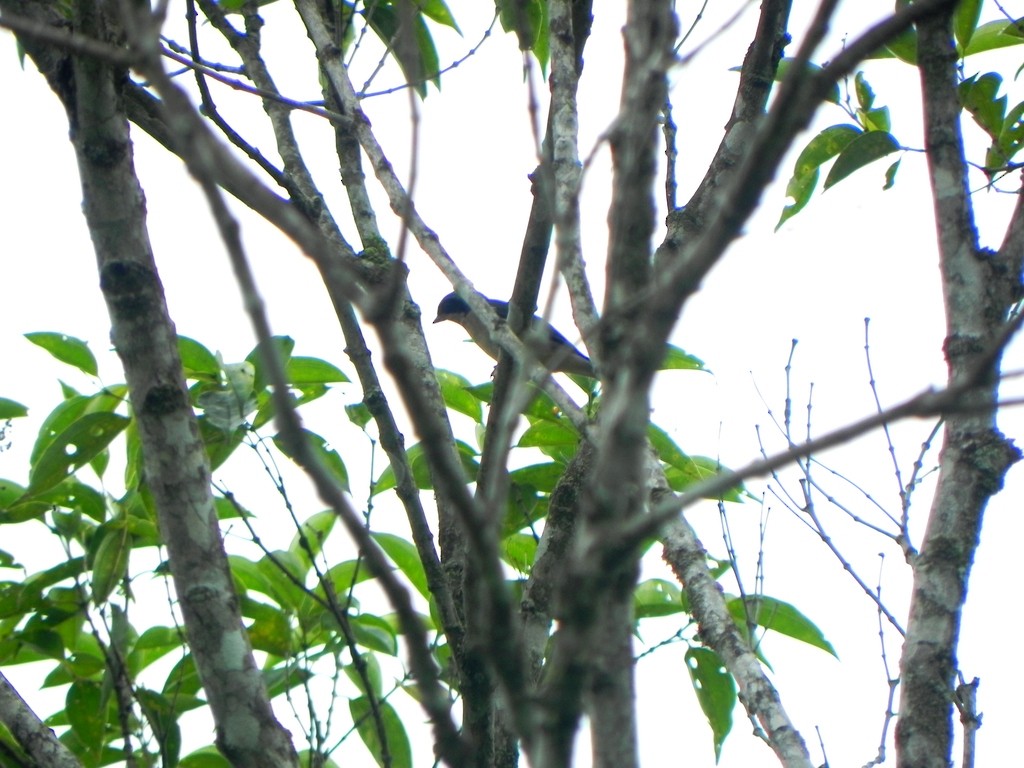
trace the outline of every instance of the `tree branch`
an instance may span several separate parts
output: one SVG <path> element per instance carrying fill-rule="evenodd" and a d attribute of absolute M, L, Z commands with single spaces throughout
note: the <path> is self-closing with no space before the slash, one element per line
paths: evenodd
<path fill-rule="evenodd" d="M 614 321 L 602 323 L 600 350 L 606 365 L 605 388 L 598 420 L 599 438 L 593 470 L 586 483 L 575 534 L 579 545 L 573 548 L 558 600 L 560 628 L 554 636 L 541 694 L 546 703 L 547 720 L 539 730 L 538 765 L 564 765 L 570 757 L 581 708 L 581 699 L 599 665 L 601 642 L 614 650 L 628 645 L 632 622 L 630 600 L 639 568 L 632 552 L 622 559 L 593 562 L 586 556 L 591 544 L 614 534 L 615 525 L 642 514 L 651 458 L 647 444 L 649 384 L 653 370 L 662 362 L 661 355 L 651 366 L 643 356 L 646 346 L 633 343 L 629 332 L 631 295 L 648 287 L 650 276 L 650 253 L 656 213 L 653 195 L 658 116 L 667 94 L 666 72 L 672 61 L 677 24 L 671 5 L 655 0 L 634 0 L 628 7 L 624 37 L 626 45 L 626 67 L 619 114 L 610 133 L 613 164 L 613 181 L 605 310 L 615 315 Z M 632 764 L 636 761 L 635 724 L 631 716 L 617 728 L 614 754 Z M 616 676 L 613 700 L 631 694 L 633 668 L 629 667 Z M 566 173 L 565 191 L 575 197 L 578 184 Z M 566 135 L 565 161 L 572 161 L 573 139 Z M 571 227 L 574 212 L 565 211 Z M 565 128 L 571 133 L 571 118 Z M 616 705 L 615 712 L 627 715 Z"/>
<path fill-rule="evenodd" d="M 0 672 L 0 722 L 8 729 L 15 740 L 37 765 L 49 768 L 83 768 L 78 760 L 56 736 L 53 731 L 43 723 L 16 691 L 4 675 Z"/>
<path fill-rule="evenodd" d="M 1003 345 L 994 345 L 1003 334 L 1004 318 L 1020 295 L 1021 254 L 1003 252 L 996 257 L 980 252 L 967 185 L 967 169 L 960 126 L 957 59 L 951 34 L 952 10 L 922 20 L 918 26 L 918 57 L 925 115 L 925 139 L 937 229 L 947 328 L 944 346 L 951 389 L 968 380 L 977 386 L 964 396 L 968 409 L 947 417 L 936 489 L 918 557 L 911 561 L 914 572 L 907 636 L 901 661 L 902 687 L 896 731 L 898 766 L 939 766 L 952 762 L 954 684 L 959 631 L 971 567 L 980 538 L 984 510 L 990 497 L 1001 489 L 1007 469 L 1022 457 L 1019 449 L 996 429 L 998 374 Z M 1019 240 L 1017 213 L 1007 233 L 1007 243 Z"/>
<path fill-rule="evenodd" d="M 274 717 L 244 629 L 219 530 L 209 483 L 209 467 L 185 386 L 174 328 L 169 316 L 146 229 L 142 192 L 134 172 L 132 148 L 118 90 L 123 74 L 93 57 L 75 56 L 65 88 L 58 92 L 70 114 L 72 142 L 76 151 L 83 188 L 84 211 L 94 243 L 103 293 L 111 316 L 113 344 L 124 366 L 150 483 L 194 657 L 217 724 L 219 749 L 237 766 L 294 765 L 298 760 L 288 735 Z M 75 26 L 88 36 L 99 39 L 115 39 L 124 20 L 105 16 L 101 8 L 90 5 L 76 7 Z"/>

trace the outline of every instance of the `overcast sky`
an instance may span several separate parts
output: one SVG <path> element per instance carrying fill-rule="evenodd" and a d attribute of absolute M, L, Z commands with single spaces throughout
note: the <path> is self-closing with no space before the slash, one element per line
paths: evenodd
<path fill-rule="evenodd" d="M 906 151 L 894 190 L 881 191 L 886 160 L 819 196 L 778 233 L 772 232 L 784 202 L 785 178 L 778 179 L 740 239 L 687 308 L 673 341 L 706 361 L 714 375 L 667 372 L 656 383 L 654 419 L 688 451 L 738 466 L 758 457 L 757 424 L 770 452 L 786 445 L 771 422 L 782 414 L 791 341 L 798 338 L 791 382 L 798 435 L 804 433 L 812 381 L 814 435 L 868 414 L 874 407 L 864 360 L 864 317 L 871 317 L 871 353 L 880 396 L 886 406 L 944 380 L 943 325 L 935 240 L 923 155 Z M 31 416 L 8 433 L 15 446 L 0 456 L 0 476 L 25 481 L 27 452 L 40 421 L 59 399 L 58 376 L 85 390 L 89 384 L 21 338 L 32 330 L 64 331 L 88 340 L 100 359 L 105 384 L 120 378 L 80 202 L 81 195 L 63 111 L 31 65 L 21 72 L 10 35 L 0 36 L 0 77 L 7 106 L 0 127 L 5 169 L 0 191 L 3 321 L 0 325 L 0 395 L 31 405 Z M 530 200 L 527 174 L 535 165 L 519 57 L 512 39 L 496 33 L 475 57 L 448 74 L 422 106 L 417 206 L 477 289 L 501 299 L 510 291 Z M 779 484 L 754 480 L 747 487 L 766 504 L 733 505 L 728 514 L 749 589 L 752 585 L 760 520 L 767 515 L 766 593 L 791 602 L 816 621 L 837 649 L 840 659 L 770 635 L 763 645 L 786 708 L 809 742 L 819 727 L 832 766 L 861 765 L 874 756 L 886 695 L 874 608 L 812 534 L 772 497 Z M 237 361 L 254 345 L 225 256 L 198 194 L 179 163 L 135 131 L 138 171 L 146 191 L 154 248 L 177 329 Z M 979 765 L 1017 753 L 1020 664 L 991 631 L 1012 631 L 1010 564 L 1018 558 L 1024 490 L 1019 466 L 989 508 L 965 620 L 960 662 L 966 677 L 981 677 Z M 297 338 L 297 354 L 323 356 L 348 370 L 328 300 L 310 263 L 283 236 L 247 216 L 243 232 L 277 331 Z M 673 99 L 680 128 L 680 199 L 699 181 L 727 120 L 739 65 L 756 18 L 756 6 L 674 78 Z M 639 664 L 642 749 L 649 766 L 681 763 L 677 738 L 682 733 L 688 765 L 714 765 L 710 736 L 695 705 L 678 645 L 655 654 Z M 587 153 L 616 112 L 621 63 L 620 20 L 599 16 L 589 45 L 580 100 L 582 153 Z M 900 618 L 906 613 L 906 570 L 894 545 L 842 522 L 840 512 L 820 500 L 850 558 L 871 585 L 879 578 L 879 552 L 886 552 L 883 578 L 887 603 Z M 891 461 L 879 433 L 821 457 L 893 513 L 900 506 Z M 893 108 L 893 132 L 906 147 L 921 147 L 915 73 L 891 61 L 868 68 L 879 102 Z M 607 151 L 601 149 L 587 176 L 583 204 L 586 261 L 600 297 L 609 177 Z M 408 100 L 402 94 L 369 100 L 365 106 L 394 165 L 408 175 Z M 452 324 L 426 330 L 437 364 L 484 382 L 493 364 Z M 341 202 L 329 132 L 314 117 L 296 116 L 331 202 Z M 477 43 L 489 20 L 484 3 L 452 4 L 465 36 L 436 32 L 444 61 Z M 414 246 L 408 253 L 413 294 L 430 320 L 438 300 L 451 288 Z M 723 753 L 721 766 L 773 765 L 774 759 L 737 712 L 735 730 Z M 984 244 L 997 247 L 1013 196 L 976 193 Z M 865 26 L 864 5 L 888 11 L 887 3 L 848 3 L 818 61 Z M 913 422 L 893 428 L 904 478 L 932 424 Z M 718 512 L 710 503 L 688 515 L 713 555 L 724 555 Z M 822 469 L 817 476 L 840 500 L 866 515 L 878 515 L 856 489 Z M 317 80 L 294 68 L 276 75 L 285 93 L 314 99 Z M 738 3 L 710 7 L 693 39 L 705 40 Z M 1024 436 L 1020 410 L 1004 413 L 1001 428 L 1011 436 Z M 274 39 L 285 8 L 268 6 L 268 45 L 287 45 Z M 357 389 L 348 386 L 325 412 L 340 421 L 340 404 L 358 400 Z M 1006 356 L 1006 371 L 1024 369 L 1024 349 L 1018 341 Z M 643 633 L 652 644 L 671 635 L 679 625 L 665 622 Z M 927 509 L 927 482 L 913 513 L 918 534 Z M 819 113 L 817 128 L 847 120 L 834 108 Z M 314 422 L 311 426 L 341 442 L 344 427 Z M 572 328 L 564 299 L 554 318 L 564 332 Z M 900 646 L 889 631 L 889 662 L 895 671 Z M 343 449 L 351 473 L 369 472 Z M 785 475 L 781 487 L 797 492 L 796 475 Z M 467 422 L 455 426 L 473 440 Z"/>

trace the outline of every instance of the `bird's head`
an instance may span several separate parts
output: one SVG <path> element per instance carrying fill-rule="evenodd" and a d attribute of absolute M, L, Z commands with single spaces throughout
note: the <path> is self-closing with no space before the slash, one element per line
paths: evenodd
<path fill-rule="evenodd" d="M 438 305 L 437 315 L 433 322 L 437 323 L 449 320 L 460 323 L 470 314 L 470 308 L 467 302 L 456 293 L 452 292 L 445 296 Z"/>

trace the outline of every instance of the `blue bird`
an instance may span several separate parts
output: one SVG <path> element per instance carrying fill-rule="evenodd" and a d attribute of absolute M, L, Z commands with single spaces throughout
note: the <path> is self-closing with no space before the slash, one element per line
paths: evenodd
<path fill-rule="evenodd" d="M 576 349 L 574 345 L 553 327 L 535 315 L 532 320 L 534 327 L 541 323 L 546 332 L 543 349 L 534 349 L 541 363 L 549 370 L 597 378 L 591 360 Z M 489 330 L 483 322 L 471 312 L 467 302 L 454 292 L 444 297 L 439 304 L 436 319 L 432 322 L 452 321 L 460 325 L 467 331 L 474 342 L 493 359 L 498 360 L 499 347 L 493 343 Z M 509 309 L 508 302 L 485 298 L 500 318 L 507 320 Z"/>

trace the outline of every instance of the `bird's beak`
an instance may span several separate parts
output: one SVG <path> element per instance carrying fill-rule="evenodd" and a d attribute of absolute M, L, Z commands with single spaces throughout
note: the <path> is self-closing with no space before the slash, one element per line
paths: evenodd
<path fill-rule="evenodd" d="M 435 318 L 433 321 L 433 324 L 436 324 L 446 320 L 448 318 L 443 315 L 439 313 Z"/>

